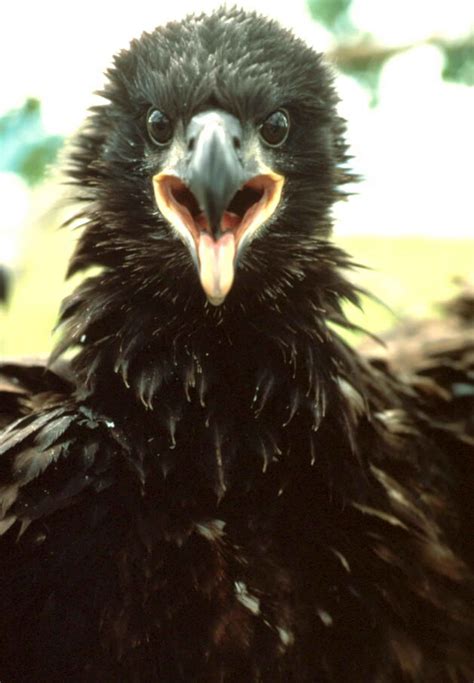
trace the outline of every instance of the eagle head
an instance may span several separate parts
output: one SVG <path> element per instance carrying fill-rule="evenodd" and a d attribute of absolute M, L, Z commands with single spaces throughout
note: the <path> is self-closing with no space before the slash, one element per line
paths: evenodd
<path fill-rule="evenodd" d="M 146 33 L 115 57 L 102 93 L 106 103 L 93 108 L 72 152 L 69 173 L 77 187 L 78 200 L 85 202 L 86 229 L 71 264 L 70 273 L 92 266 L 104 266 L 129 292 L 182 304 L 195 300 L 199 306 L 247 306 L 253 300 L 272 300 L 287 296 L 288 289 L 307 275 L 308 264 L 317 259 L 317 244 L 328 236 L 331 226 L 330 209 L 350 175 L 344 168 L 347 161 L 343 122 L 336 112 L 337 101 L 330 72 L 319 54 L 273 21 L 243 10 L 220 10 L 211 15 L 193 16 Z"/>

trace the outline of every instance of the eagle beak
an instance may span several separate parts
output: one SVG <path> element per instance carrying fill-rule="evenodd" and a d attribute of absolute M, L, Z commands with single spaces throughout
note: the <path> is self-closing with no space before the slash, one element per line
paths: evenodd
<path fill-rule="evenodd" d="M 201 284 L 210 303 L 217 306 L 223 303 L 233 284 L 237 259 L 243 248 L 256 233 L 259 227 L 271 217 L 279 203 L 283 184 L 283 178 L 252 158 L 246 165 L 241 158 L 242 140 L 242 129 L 238 120 L 227 112 L 210 111 L 196 115 L 189 124 L 186 135 L 187 153 L 185 163 L 179 163 L 180 173 L 172 168 L 153 176 L 153 185 L 155 197 L 159 210 L 175 229 L 188 246 L 198 270 Z"/>

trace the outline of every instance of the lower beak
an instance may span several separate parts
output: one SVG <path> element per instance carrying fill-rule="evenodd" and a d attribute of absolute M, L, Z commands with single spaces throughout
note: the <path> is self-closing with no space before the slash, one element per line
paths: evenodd
<path fill-rule="evenodd" d="M 279 204 L 284 178 L 254 160 L 254 169 L 245 168 L 240 158 L 240 151 L 242 144 L 242 132 L 240 124 L 236 118 L 225 112 L 210 111 L 194 116 L 187 129 L 187 139 L 189 155 L 184 165 L 184 171 L 179 174 L 173 168 L 153 176 L 154 195 L 160 211 L 186 243 L 197 266 L 202 287 L 210 303 L 217 306 L 223 303 L 233 284 L 237 259 L 242 249 L 255 235 L 259 227 L 269 219 Z"/>

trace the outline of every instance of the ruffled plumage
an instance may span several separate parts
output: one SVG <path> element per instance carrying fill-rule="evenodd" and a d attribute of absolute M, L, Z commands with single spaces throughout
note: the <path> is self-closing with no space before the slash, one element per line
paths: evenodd
<path fill-rule="evenodd" d="M 209 17 L 191 18 L 147 34 L 117 57 L 104 93 L 109 103 L 93 110 L 72 151 L 69 171 L 81 202 L 84 229 L 69 273 L 99 266 L 65 302 L 61 313 L 62 337 L 49 371 L 40 366 L 5 364 L 0 367 L 0 629 L 0 678 L 4 681 L 308 681 L 466 681 L 474 676 L 473 542 L 474 371 L 472 321 L 465 314 L 452 343 L 418 355 L 400 369 L 387 358 L 369 360 L 342 341 L 336 326 L 350 326 L 343 313 L 344 301 L 358 302 L 358 291 L 346 276 L 351 260 L 329 240 L 331 208 L 348 179 L 344 126 L 335 111 L 336 97 L 322 59 L 275 24 L 250 13 L 223 10 Z M 288 177 L 282 210 L 246 253 L 226 304 L 215 309 L 206 302 L 187 251 L 174 237 L 153 203 L 149 181 L 152 160 L 143 139 L 139 113 L 148 102 L 167 101 L 169 110 L 185 115 L 205 105 L 212 93 L 213 102 L 246 118 L 283 99 L 294 119 L 293 155 L 277 161 Z M 75 354 L 71 361 L 60 360 L 66 352 Z"/>

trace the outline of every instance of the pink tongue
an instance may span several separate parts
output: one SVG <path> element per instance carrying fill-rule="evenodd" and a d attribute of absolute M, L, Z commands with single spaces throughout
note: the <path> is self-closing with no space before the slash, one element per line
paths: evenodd
<path fill-rule="evenodd" d="M 200 278 L 202 286 L 210 303 L 216 306 L 222 304 L 232 285 L 234 277 L 234 261 L 236 248 L 234 234 L 228 230 L 216 241 L 208 234 L 204 232 L 200 234 L 198 249 Z"/>

